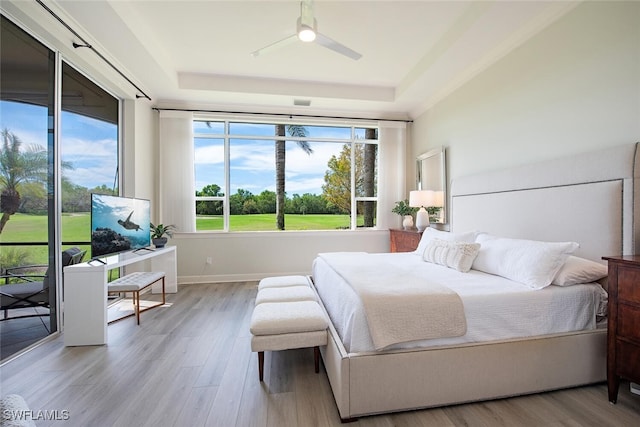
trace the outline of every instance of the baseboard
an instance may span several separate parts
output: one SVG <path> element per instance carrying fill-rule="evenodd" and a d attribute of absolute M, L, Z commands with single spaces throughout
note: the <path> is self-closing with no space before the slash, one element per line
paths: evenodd
<path fill-rule="evenodd" d="M 235 274 L 219 275 L 186 276 L 178 276 L 178 285 L 189 284 L 220 283 L 230 282 L 251 281 L 258 281 L 264 278 L 269 277 L 292 275 L 310 275 L 308 271 L 303 272 L 290 272 L 268 273 Z"/>

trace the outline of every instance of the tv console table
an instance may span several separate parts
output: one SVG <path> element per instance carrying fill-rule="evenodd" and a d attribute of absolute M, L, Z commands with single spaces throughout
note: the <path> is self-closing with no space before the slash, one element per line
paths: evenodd
<path fill-rule="evenodd" d="M 177 293 L 177 283 L 176 246 L 169 246 L 160 249 L 142 250 L 120 254 L 70 266 L 64 268 L 64 300 L 63 317 L 64 321 L 63 334 L 65 346 L 103 345 L 107 343 L 107 293 L 108 271 L 115 268 L 124 267 L 127 274 L 133 271 L 165 271 L 165 288 L 167 293 Z M 161 285 L 157 284 L 152 286 L 152 292 L 156 293 L 161 292 Z"/>

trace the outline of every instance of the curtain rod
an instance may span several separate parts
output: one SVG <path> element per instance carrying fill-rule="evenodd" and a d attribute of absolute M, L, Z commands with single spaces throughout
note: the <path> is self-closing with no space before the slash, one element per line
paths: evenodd
<path fill-rule="evenodd" d="M 42 0 L 35 0 L 39 4 L 59 22 L 66 28 L 76 37 L 81 40 L 82 44 L 74 43 L 72 44 L 74 48 L 85 47 L 90 49 L 101 59 L 107 64 L 129 83 L 138 91 L 143 95 L 136 94 L 136 98 L 141 98 L 143 97 L 151 101 L 151 98 L 130 79 L 90 44 L 69 25 L 64 21 L 52 10 L 44 4 Z"/>
<path fill-rule="evenodd" d="M 212 110 L 194 109 L 172 108 L 166 108 L 154 107 L 151 109 L 158 111 L 180 111 L 198 113 L 234 114 L 243 115 L 283 116 L 291 118 L 297 117 L 308 118 L 334 119 L 347 120 L 358 120 L 381 121 L 413 123 L 413 120 L 397 119 L 364 118 L 360 117 L 327 116 L 325 115 L 297 114 L 277 113 L 255 112 L 244 112 L 232 111 Z"/>

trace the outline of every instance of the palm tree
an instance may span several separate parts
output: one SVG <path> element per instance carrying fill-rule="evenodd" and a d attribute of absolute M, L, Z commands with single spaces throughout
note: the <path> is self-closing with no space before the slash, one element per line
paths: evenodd
<path fill-rule="evenodd" d="M 285 222 L 284 218 L 285 208 L 285 168 L 286 160 L 285 139 L 280 140 L 276 140 L 275 148 L 276 166 L 276 213 L 277 227 L 280 231 L 285 229 Z M 290 136 L 303 138 L 307 136 L 307 131 L 305 127 L 300 125 L 276 125 L 275 134 L 278 136 L 285 137 L 285 127 Z M 298 146 L 309 155 L 314 152 L 308 141 L 297 141 Z"/>
<path fill-rule="evenodd" d="M 369 197 L 375 196 L 376 176 L 375 170 L 377 145 L 371 144 L 364 144 L 363 186 L 364 192 L 364 196 Z M 364 204 L 363 214 L 364 218 L 364 227 L 374 227 L 375 212 L 375 203 L 366 201 Z M 377 139 L 377 129 L 373 129 L 367 128 L 365 132 L 365 139 Z"/>
<path fill-rule="evenodd" d="M 43 147 L 35 144 L 31 145 L 25 150 L 21 150 L 22 142 L 19 137 L 5 128 L 0 134 L 2 139 L 2 150 L 0 154 L 0 186 L 2 190 L 0 197 L 0 211 L 3 215 L 0 219 L 0 233 L 2 233 L 5 225 L 13 214 L 17 212 L 21 205 L 21 196 L 18 190 L 21 184 L 30 183 L 39 183 L 47 186 L 48 168 L 48 152 Z M 64 162 L 62 167 L 68 169 L 72 168 L 70 163 Z"/>

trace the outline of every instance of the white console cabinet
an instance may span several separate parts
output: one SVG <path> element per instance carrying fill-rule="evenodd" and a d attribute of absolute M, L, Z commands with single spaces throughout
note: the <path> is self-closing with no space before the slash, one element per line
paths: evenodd
<path fill-rule="evenodd" d="M 169 246 L 162 249 L 142 250 L 101 258 L 104 264 L 97 260 L 69 266 L 64 268 L 63 336 L 65 346 L 102 345 L 107 344 L 107 291 L 108 271 L 115 268 L 124 267 L 126 273 L 134 271 L 165 271 L 165 288 L 167 293 L 177 293 L 177 283 L 176 246 Z M 161 284 L 153 285 L 152 292 L 161 292 Z"/>

